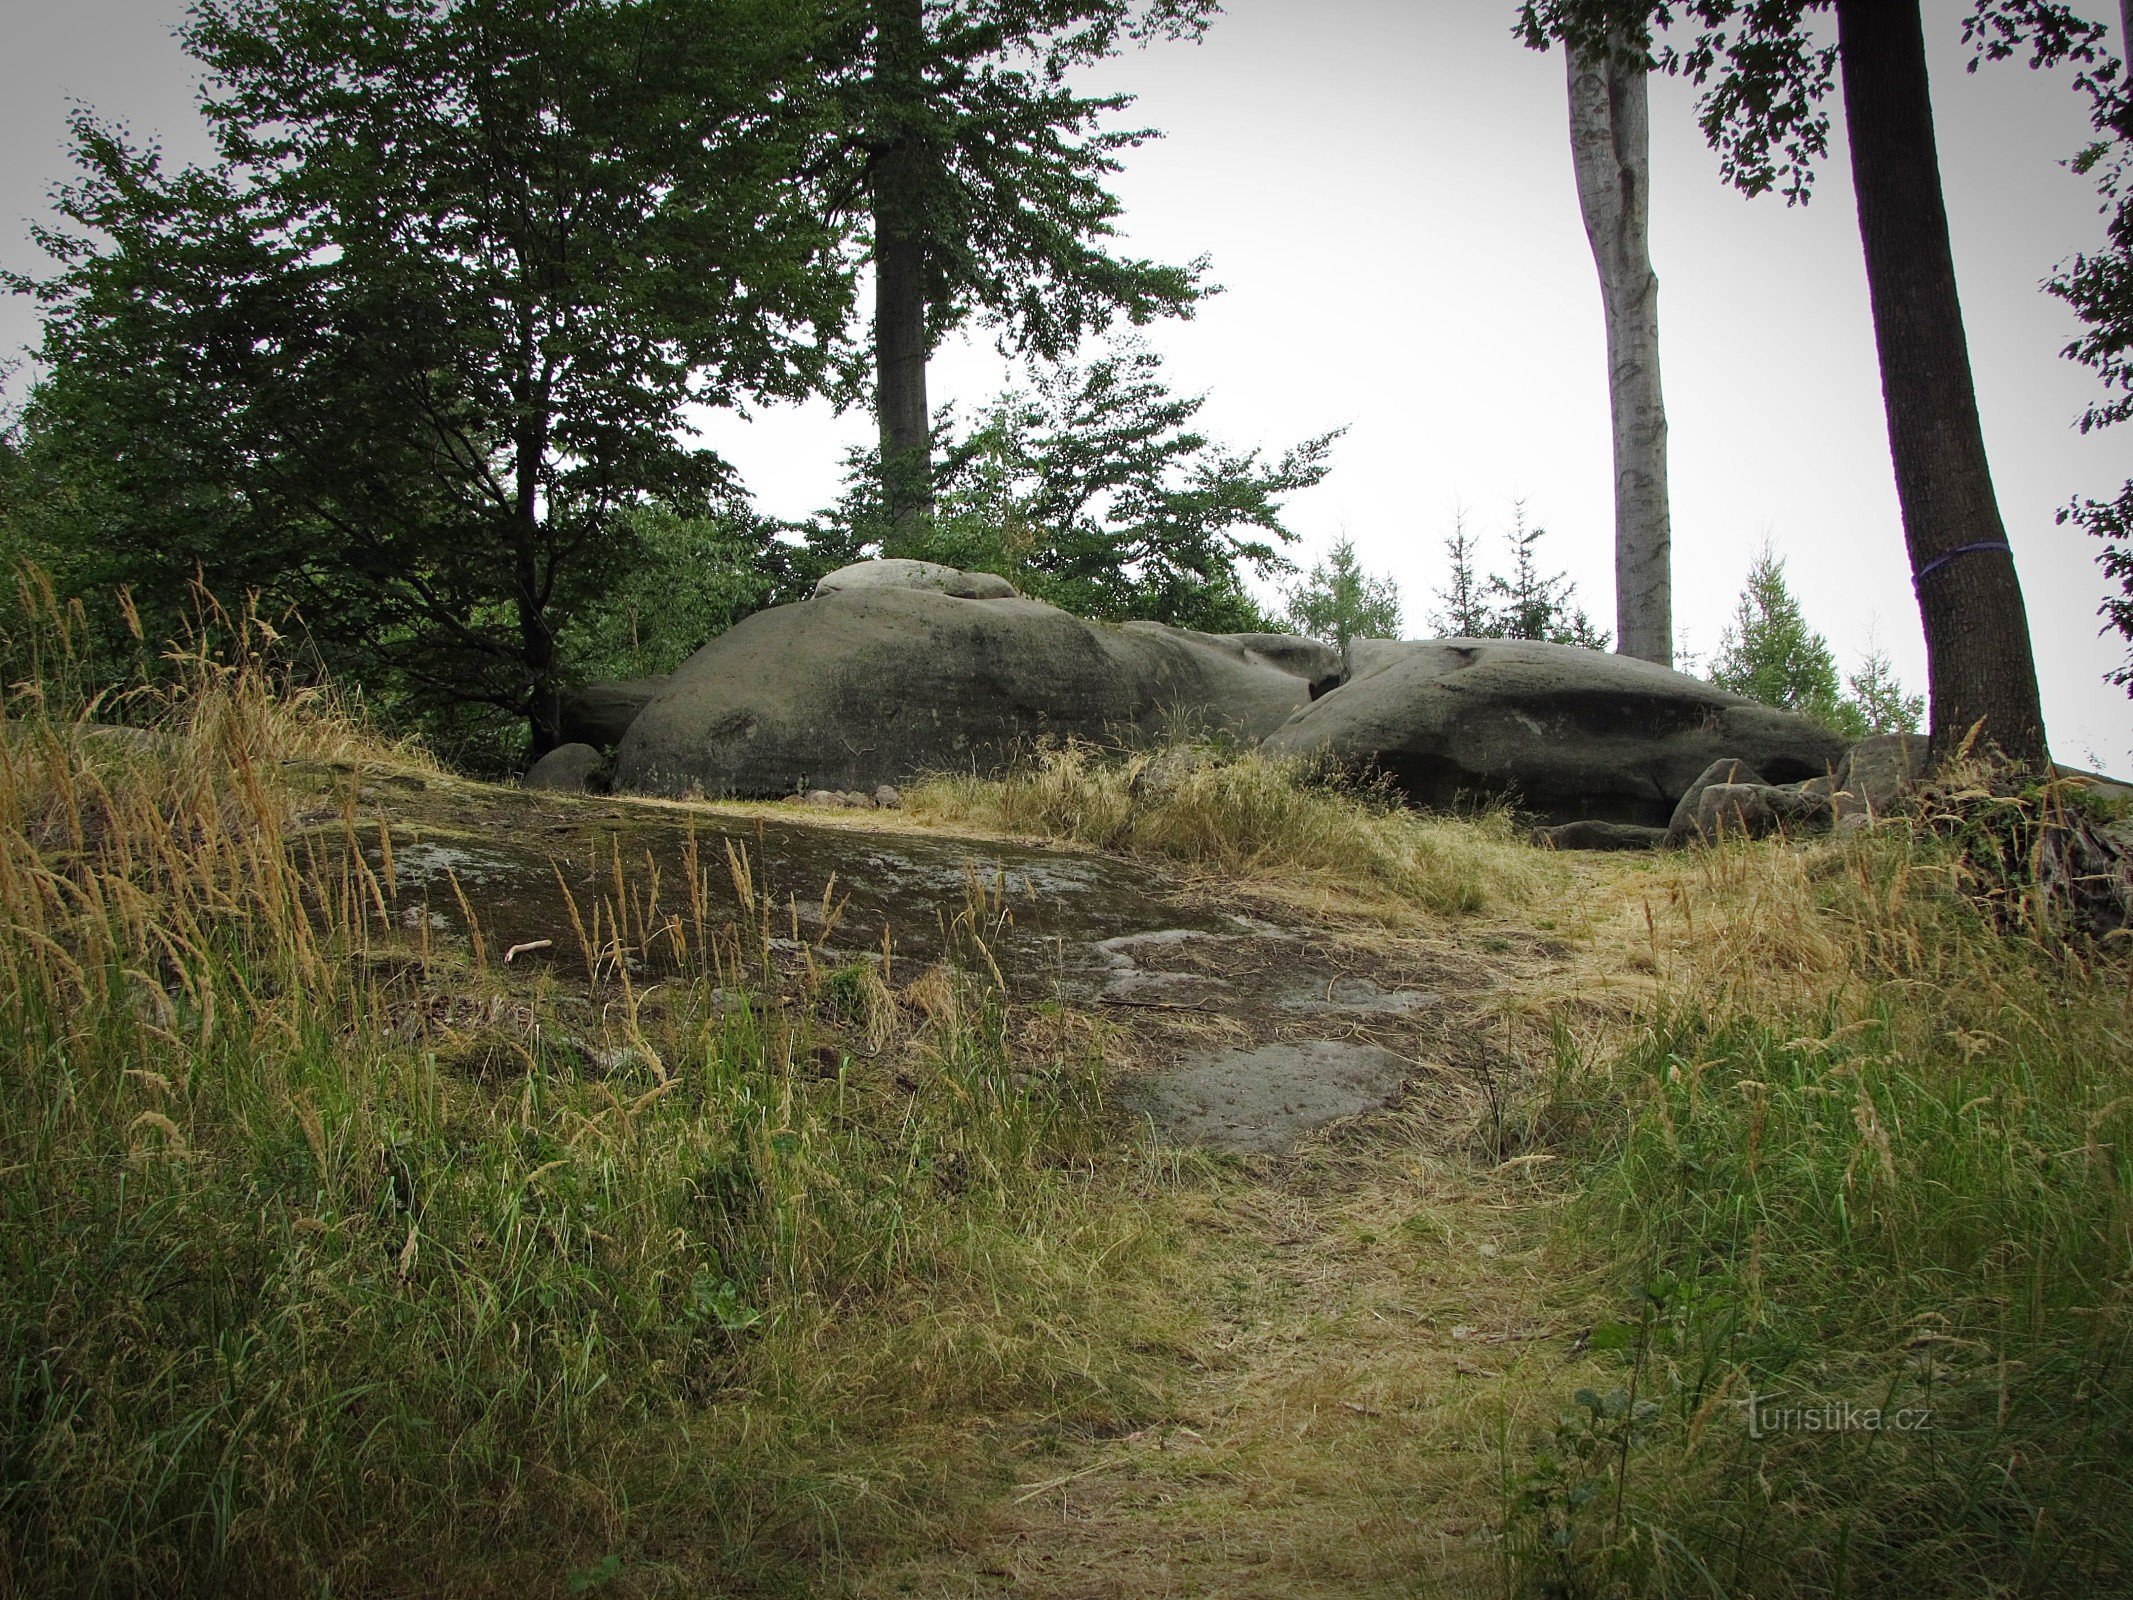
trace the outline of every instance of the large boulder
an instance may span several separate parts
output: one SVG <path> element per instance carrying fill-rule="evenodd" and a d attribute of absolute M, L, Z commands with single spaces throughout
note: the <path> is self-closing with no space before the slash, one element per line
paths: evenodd
<path fill-rule="evenodd" d="M 963 571 L 946 565 L 912 559 L 888 558 L 858 562 L 836 570 L 819 580 L 811 598 L 819 598 L 853 589 L 901 588 L 922 590 L 964 599 L 990 600 L 1016 597 L 1018 592 L 1008 580 L 992 573 Z"/>
<path fill-rule="evenodd" d="M 1444 807 L 1466 798 L 1507 796 L 1522 808 L 1555 822 L 1595 819 L 1664 829 L 1681 797 L 1717 760 L 1736 758 L 1777 784 L 1828 774 L 1845 757 L 1845 741 L 1808 718 L 1776 710 L 1651 663 L 1576 647 L 1512 640 L 1454 639 L 1401 644 L 1365 641 L 1352 646 L 1353 676 L 1300 711 L 1265 742 L 1268 754 L 1325 759 L 1344 769 L 1380 772 L 1416 804 Z"/>
<path fill-rule="evenodd" d="M 1105 626 L 1025 598 L 972 601 L 927 589 L 862 584 L 752 615 L 690 657 L 631 727 L 618 753 L 617 787 L 643 792 L 771 797 L 812 789 L 869 792 L 926 771 L 996 769 L 1032 740 L 1049 735 L 1139 745 L 1184 732 L 1221 732 L 1256 743 L 1309 700 L 1310 679 L 1292 666 L 1323 665 L 1308 653 L 1276 660 L 1241 637 L 1210 636 L 1150 623 Z"/>
<path fill-rule="evenodd" d="M 665 687 L 665 678 L 601 680 L 561 692 L 558 707 L 558 736 L 561 743 L 581 743 L 607 752 L 616 749 L 636 716 Z"/>

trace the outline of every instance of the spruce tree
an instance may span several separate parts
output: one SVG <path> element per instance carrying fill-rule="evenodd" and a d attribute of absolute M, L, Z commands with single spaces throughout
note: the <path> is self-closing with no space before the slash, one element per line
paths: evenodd
<path fill-rule="evenodd" d="M 1390 577 L 1373 575 L 1362 568 L 1352 540 L 1344 536 L 1335 541 L 1325 559 L 1315 564 L 1308 576 L 1286 595 L 1286 620 L 1299 631 L 1345 650 L 1355 638 L 1395 638 L 1400 630 L 1402 611 L 1397 585 Z"/>

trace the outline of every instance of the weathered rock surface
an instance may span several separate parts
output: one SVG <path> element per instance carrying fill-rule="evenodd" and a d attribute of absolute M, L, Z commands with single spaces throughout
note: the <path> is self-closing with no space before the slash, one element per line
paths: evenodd
<path fill-rule="evenodd" d="M 1290 667 L 1322 664 L 1310 650 L 1287 650 L 1278 661 L 1242 638 L 1207 635 L 1147 623 L 1108 627 L 1023 598 L 970 601 L 928 589 L 860 584 L 752 615 L 696 653 L 633 723 L 618 753 L 618 784 L 638 792 L 772 797 L 810 789 L 868 793 L 927 771 L 994 769 L 1031 741 L 1049 735 L 1137 745 L 1188 731 L 1221 731 L 1255 742 L 1279 727 L 1309 696 L 1308 677 Z"/>
<path fill-rule="evenodd" d="M 571 743 L 559 746 L 537 760 L 524 776 L 522 787 L 531 790 L 574 793 L 604 792 L 606 785 L 606 758 L 602 752 L 585 743 Z"/>
<path fill-rule="evenodd" d="M 2081 769 L 2061 765 L 2055 767 L 2056 775 L 2097 798 L 2115 802 L 2133 800 L 2133 784 Z"/>
<path fill-rule="evenodd" d="M 1828 828 L 1834 816 L 1831 796 L 1823 785 L 1776 786 L 1757 783 L 1716 783 L 1705 786 L 1697 795 L 1691 813 L 1679 831 L 1669 829 L 1668 843 L 1716 842 L 1721 839 L 1758 838 L 1781 832 L 1809 832 Z"/>
<path fill-rule="evenodd" d="M 1741 784 L 1764 785 L 1768 780 L 1738 758 L 1728 757 L 1714 762 L 1693 780 L 1676 805 L 1666 829 L 1666 843 L 1676 847 L 1698 838 L 1697 807 L 1702 793 L 1712 786 Z"/>
<path fill-rule="evenodd" d="M 1264 744 L 1268 754 L 1325 758 L 1346 769 L 1380 771 L 1417 804 L 1448 807 L 1464 797 L 1508 795 L 1524 808 L 1558 822 L 1597 820 L 1664 828 L 1681 796 L 1715 761 L 1737 757 L 1779 783 L 1827 774 L 1845 757 L 1844 740 L 1807 718 L 1771 708 L 1653 664 L 1602 652 L 1527 641 L 1458 639 L 1410 643 L 1359 641 L 1351 649 L 1354 676 L 1295 715 Z"/>
<path fill-rule="evenodd" d="M 1880 816 L 1898 805 L 1905 791 L 1925 774 L 1928 751 L 1928 738 L 1921 734 L 1895 733 L 1868 737 L 1854 744 L 1836 773 L 1838 787 L 1853 803 L 1840 808 L 1846 812 L 1863 809 Z"/>
<path fill-rule="evenodd" d="M 811 598 L 858 589 L 899 588 L 929 591 L 957 598 L 986 600 L 1017 597 L 1018 592 L 1009 581 L 995 574 L 963 571 L 946 565 L 911 559 L 890 558 L 853 563 L 820 579 Z"/>
<path fill-rule="evenodd" d="M 560 694 L 558 709 L 558 734 L 563 744 L 582 743 L 608 752 L 616 749 L 636 716 L 665 687 L 665 678 L 598 680 Z"/>
<path fill-rule="evenodd" d="M 1405 1058 L 1381 1047 L 1353 1042 L 1319 1040 L 1199 1054 L 1140 1092 L 1141 1105 L 1160 1133 L 1173 1142 L 1209 1145 L 1248 1153 L 1279 1154 L 1290 1150 L 1304 1134 L 1333 1121 L 1394 1104 L 1413 1068 Z"/>
<path fill-rule="evenodd" d="M 1669 831 L 1635 824 L 1590 820 L 1583 820 L 1539 829 L 1536 837 L 1551 848 L 1561 850 L 1619 851 L 1655 849 L 1668 841 Z"/>

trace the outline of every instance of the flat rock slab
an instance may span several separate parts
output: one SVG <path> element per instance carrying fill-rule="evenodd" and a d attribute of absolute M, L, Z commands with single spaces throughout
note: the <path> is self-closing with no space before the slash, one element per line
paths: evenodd
<path fill-rule="evenodd" d="M 1409 1060 L 1378 1046 L 1336 1041 L 1310 1041 L 1301 1043 L 1269 1043 L 1252 1049 L 1215 1052 L 1188 1057 L 1178 1069 L 1151 1081 L 1140 1093 L 1141 1108 L 1167 1140 L 1257 1154 L 1288 1152 L 1305 1133 L 1336 1120 L 1384 1108 L 1395 1102 L 1412 1070 Z"/>
<path fill-rule="evenodd" d="M 393 822 L 393 860 L 398 889 L 410 901 L 411 925 L 463 931 L 468 908 L 494 951 L 546 941 L 535 961 L 576 966 L 578 947 L 566 886 L 585 920 L 622 873 L 633 895 L 647 894 L 656 873 L 664 910 L 688 915 L 690 869 L 709 878 L 707 901 L 713 923 L 739 917 L 728 847 L 773 911 L 774 933 L 821 939 L 825 884 L 839 910 L 830 946 L 837 960 L 880 951 L 886 933 L 905 971 L 959 952 L 949 934 L 976 892 L 987 898 L 985 944 L 1013 990 L 1025 998 L 1159 975 L 1139 973 L 1104 946 L 1156 926 L 1179 938 L 1198 937 L 1204 930 L 1166 926 L 1182 919 L 1220 928 L 1237 924 L 1223 913 L 1170 903 L 1171 881 L 1141 865 L 1016 845 L 701 813 L 687 818 L 626 803 L 553 812 L 525 791 L 479 790 L 438 808 L 438 821 L 404 813 Z M 1203 979 L 1193 984 L 1157 981 L 1131 991 L 1139 1003 L 1203 1008 L 1221 985 Z M 373 872 L 386 873 L 376 827 L 358 825 L 358 841 Z M 338 822 L 314 838 L 325 852 L 341 849 Z M 662 971 L 656 954 L 643 971 Z"/>
<path fill-rule="evenodd" d="M 1370 978 L 1339 976 L 1330 979 L 1308 978 L 1295 982 L 1276 1000 L 1282 1011 L 1307 1015 L 1332 1015 L 1366 1017 L 1399 1017 L 1427 1010 L 1442 1003 L 1439 995 L 1413 989 L 1386 989 Z"/>

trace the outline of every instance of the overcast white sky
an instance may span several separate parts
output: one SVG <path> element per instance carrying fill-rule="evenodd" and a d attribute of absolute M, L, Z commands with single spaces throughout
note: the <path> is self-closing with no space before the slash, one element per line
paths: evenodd
<path fill-rule="evenodd" d="M 1204 419 L 1217 439 L 1278 448 L 1329 426 L 1349 425 L 1327 484 L 1292 503 L 1304 562 L 1344 530 L 1407 597 L 1409 632 L 1424 629 L 1455 503 L 1493 530 L 1522 495 L 1596 618 L 1611 622 L 1611 475 L 1602 319 L 1570 172 L 1561 64 L 1514 42 L 1512 0 L 1234 0 L 1202 46 L 1160 46 L 1110 64 L 1099 81 L 1140 95 L 1133 117 L 1168 134 L 1130 157 L 1120 184 L 1133 252 L 1178 261 L 1209 252 L 1225 292 L 1190 322 L 1154 330 L 1177 387 L 1211 394 Z M 1690 651 L 1713 648 L 1755 549 L 1766 536 L 1785 557 L 1807 615 L 1849 667 L 1877 639 L 1915 688 L 1924 685 L 1923 652 L 1898 522 L 1841 128 L 1811 206 L 1745 200 L 1720 185 L 1683 85 L 1653 84 L 1653 251 L 1662 286 L 1662 359 L 1671 428 L 1677 623 Z M 1967 0 L 1926 0 L 1943 171 L 1986 435 L 2032 618 L 2051 736 L 2060 760 L 2133 769 L 2133 701 L 2100 680 L 2122 651 L 2097 633 L 2094 542 L 2053 522 L 2071 494 L 2115 489 L 2133 464 L 2133 428 L 2081 438 L 2071 424 L 2094 392 L 2092 375 L 2058 357 L 2076 325 L 2038 286 L 2055 262 L 2101 234 L 2091 188 L 2058 165 L 2087 132 L 2081 104 L 2065 82 L 2003 63 L 1966 76 L 1958 28 Z M 201 152 L 189 65 L 170 40 L 180 0 L 0 0 L 0 262 L 35 268 L 25 228 L 64 165 L 64 115 L 76 99 L 161 137 L 175 156 Z M 811 405 L 709 427 L 769 511 L 798 517 L 833 497 L 843 447 L 869 435 L 868 420 Z M 982 338 L 944 352 L 933 372 L 933 399 L 979 403 L 1010 375 Z M 26 306 L 0 300 L 0 351 L 34 338 Z"/>

